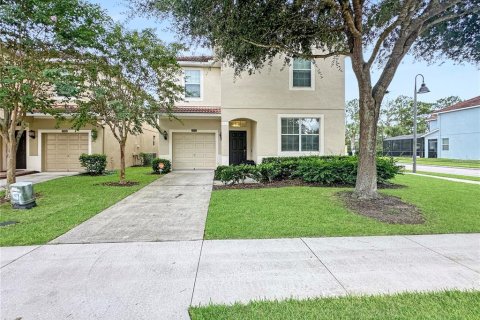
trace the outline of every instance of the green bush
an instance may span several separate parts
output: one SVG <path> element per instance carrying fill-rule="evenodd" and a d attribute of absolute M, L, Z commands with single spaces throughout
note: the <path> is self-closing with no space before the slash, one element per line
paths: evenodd
<path fill-rule="evenodd" d="M 224 169 L 230 167 L 225 165 L 219 165 L 221 166 L 217 166 L 217 168 L 215 170 L 214 175 L 214 179 L 217 180 L 221 180 L 221 173 Z"/>
<path fill-rule="evenodd" d="M 378 181 L 382 183 L 386 182 L 391 179 L 395 177 L 395 175 L 401 173 L 402 167 L 397 165 L 395 160 L 391 157 L 378 157 L 376 163 L 377 161 L 377 173 Z"/>
<path fill-rule="evenodd" d="M 143 166 L 151 166 L 152 164 L 152 162 L 155 158 L 155 154 L 151 153 L 140 153 L 139 155 Z"/>
<path fill-rule="evenodd" d="M 171 164 L 170 160 L 158 158 L 156 158 L 152 160 L 152 166 L 153 172 L 158 174 L 162 173 L 165 174 L 170 172 L 171 170 Z"/>
<path fill-rule="evenodd" d="M 262 181 L 281 180 L 299 178 L 306 182 L 313 183 L 317 183 L 329 185 L 334 184 L 354 185 L 356 181 L 358 162 L 358 157 L 354 156 L 304 156 L 302 157 L 274 157 L 264 158 L 261 166 L 269 165 L 267 167 L 258 169 L 262 173 Z M 379 182 L 384 183 L 392 178 L 400 172 L 400 167 L 397 166 L 393 158 L 381 157 L 377 157 L 377 173 Z"/>
<path fill-rule="evenodd" d="M 282 172 L 278 165 L 279 164 L 271 163 L 263 163 L 259 165 L 258 164 L 257 169 L 259 176 L 256 180 L 262 182 L 271 182 L 275 180 L 278 180 L 281 175 Z"/>
<path fill-rule="evenodd" d="M 104 174 L 107 164 L 107 156 L 104 154 L 81 154 L 79 158 L 81 165 L 81 166 L 86 168 L 86 172 L 91 175 L 100 175 Z"/>
<path fill-rule="evenodd" d="M 356 180 L 357 166 L 358 162 L 355 157 L 346 157 L 342 159 L 320 159 L 322 158 L 301 160 L 298 166 L 296 174 L 299 178 L 306 182 L 313 183 L 317 183 L 329 185 L 334 184 L 338 184 L 353 185 Z"/>
<path fill-rule="evenodd" d="M 258 172 L 256 167 L 252 165 L 243 164 L 241 165 L 224 166 L 219 172 L 219 179 L 225 184 L 232 183 L 230 184 L 235 184 L 240 182 L 244 183 L 246 178 L 258 179 Z"/>

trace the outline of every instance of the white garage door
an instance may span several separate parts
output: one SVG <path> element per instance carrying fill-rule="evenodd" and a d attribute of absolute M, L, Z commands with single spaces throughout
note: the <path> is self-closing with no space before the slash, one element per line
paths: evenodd
<path fill-rule="evenodd" d="M 88 153 L 88 133 L 49 133 L 45 135 L 45 171 L 52 171 L 62 172 L 69 171 L 79 171 L 83 170 L 79 161 L 79 156 L 83 153 Z"/>
<path fill-rule="evenodd" d="M 215 135 L 214 133 L 173 133 L 172 143 L 173 147 L 173 160 L 172 165 L 173 169 L 215 169 L 216 165 L 216 158 Z"/>

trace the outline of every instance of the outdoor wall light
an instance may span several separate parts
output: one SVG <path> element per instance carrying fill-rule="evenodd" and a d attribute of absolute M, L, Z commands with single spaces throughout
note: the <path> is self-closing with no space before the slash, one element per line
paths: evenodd
<path fill-rule="evenodd" d="M 28 134 L 30 138 L 35 139 L 36 137 L 36 132 L 33 130 L 29 130 L 29 133 Z"/>
<path fill-rule="evenodd" d="M 168 133 L 165 129 L 164 131 L 159 133 L 163 136 L 164 140 L 167 140 L 168 138 Z"/>

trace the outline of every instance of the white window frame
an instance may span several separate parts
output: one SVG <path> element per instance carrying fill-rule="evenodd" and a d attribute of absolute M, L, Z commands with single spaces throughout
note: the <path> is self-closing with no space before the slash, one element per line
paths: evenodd
<path fill-rule="evenodd" d="M 200 68 L 189 67 L 183 69 L 182 84 L 183 89 L 184 87 L 183 99 L 186 101 L 203 101 L 204 93 L 203 89 L 204 87 L 204 79 L 203 70 Z M 186 97 L 185 94 L 185 84 L 186 86 L 185 77 L 185 71 L 199 71 L 200 73 L 200 97 Z"/>
<path fill-rule="evenodd" d="M 278 114 L 277 123 L 277 156 L 293 156 L 316 155 L 324 155 L 325 139 L 325 134 L 324 115 L 322 114 Z M 319 137 L 320 149 L 319 151 L 301 151 L 301 140 L 299 146 L 299 151 L 282 151 L 281 146 L 281 139 L 282 135 L 281 126 L 281 122 L 282 118 L 315 118 L 319 119 L 320 123 Z"/>
<path fill-rule="evenodd" d="M 315 65 L 311 60 L 311 86 L 309 87 L 294 87 L 293 84 L 293 57 L 292 59 L 289 66 L 289 89 L 295 91 L 314 91 L 315 89 Z"/>
<path fill-rule="evenodd" d="M 449 151 L 449 138 L 442 138 L 442 151 Z M 445 145 L 448 148 L 446 149 L 445 150 Z M 447 143 L 445 143 L 445 140 L 447 140 Z"/>

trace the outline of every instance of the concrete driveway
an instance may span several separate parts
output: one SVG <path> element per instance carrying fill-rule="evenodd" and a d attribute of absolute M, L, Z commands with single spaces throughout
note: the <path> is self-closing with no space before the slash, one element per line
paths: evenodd
<path fill-rule="evenodd" d="M 59 178 L 69 176 L 76 175 L 79 173 L 77 172 L 41 172 L 43 173 L 29 174 L 31 175 L 18 176 L 16 179 L 17 182 L 31 182 L 34 184 L 51 180 Z M 6 179 L 0 179 L 0 191 L 4 189 L 6 184 Z"/>
<path fill-rule="evenodd" d="M 212 187 L 213 171 L 175 171 L 159 179 L 119 202 L 63 235 L 55 239 L 50 243 L 89 243 L 112 242 L 152 241 L 197 240 L 203 239 L 204 229 Z"/>
<path fill-rule="evenodd" d="M 388 293 L 407 291 L 435 291 L 447 289 L 480 289 L 480 234 L 449 234 L 443 235 L 273 239 L 151 242 L 47 245 L 41 246 L 0 248 L 1 266 L 1 318 L 29 320 L 72 319 L 80 320 L 99 319 L 146 319 L 189 319 L 188 310 L 189 305 L 206 305 L 210 303 L 222 303 L 247 302 L 253 299 L 277 299 Z"/>

